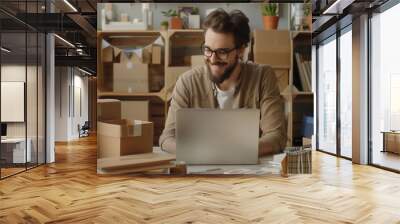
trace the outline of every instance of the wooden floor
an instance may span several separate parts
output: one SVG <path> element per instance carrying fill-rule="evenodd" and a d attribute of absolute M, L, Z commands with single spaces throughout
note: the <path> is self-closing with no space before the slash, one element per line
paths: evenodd
<path fill-rule="evenodd" d="M 127 176 L 103 177 L 96 175 L 96 151 L 94 138 L 86 138 L 85 140 L 57 146 L 55 164 L 43 166 L 0 181 L 0 223 L 173 223 L 374 223 L 400 223 L 400 175 L 368 166 L 352 165 L 350 161 L 336 158 L 319 152 L 313 153 L 313 174 L 283 178 L 278 176 L 202 177 L 131 177 Z"/>

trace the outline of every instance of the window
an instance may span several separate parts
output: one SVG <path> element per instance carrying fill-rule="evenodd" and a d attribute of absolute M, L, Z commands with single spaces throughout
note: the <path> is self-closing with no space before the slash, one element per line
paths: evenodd
<path fill-rule="evenodd" d="M 372 145 L 372 163 L 378 165 L 393 169 L 400 170 L 400 155 L 392 152 L 396 150 L 387 150 L 384 144 L 384 136 L 383 132 L 400 131 L 400 64 L 398 59 L 398 55 L 400 51 L 400 44 L 398 40 L 400 39 L 400 30 L 398 24 L 400 20 L 400 6 L 399 4 L 379 14 L 375 14 L 371 19 L 371 79 L 370 116 L 371 124 L 370 129 Z M 400 143 L 400 132 L 397 137 L 393 137 L 394 149 L 399 149 Z"/>
<path fill-rule="evenodd" d="M 33 28 L 31 28 L 22 22 L 3 12 L 0 12 L 0 82 L 1 102 L 0 106 L 1 116 L 0 122 L 2 127 L 2 138 L 0 146 L 0 179 L 10 176 L 45 163 L 45 64 L 46 56 L 45 47 L 46 41 L 45 34 Z M 0 7 L 9 6 L 16 10 L 19 16 L 24 16 L 25 13 L 38 13 L 42 10 L 40 6 L 44 5 L 44 1 L 25 2 L 0 1 Z"/>
<path fill-rule="evenodd" d="M 348 28 L 344 30 L 340 37 L 340 74 L 340 126 L 340 155 L 345 157 L 352 158 L 352 38 L 351 25 Z"/>
<path fill-rule="evenodd" d="M 333 36 L 324 43 L 320 44 L 318 50 L 318 99 L 318 106 L 317 110 L 318 114 L 318 149 L 324 151 L 332 153 L 336 153 L 336 136 L 337 131 L 336 126 L 336 78 L 336 36 Z"/>

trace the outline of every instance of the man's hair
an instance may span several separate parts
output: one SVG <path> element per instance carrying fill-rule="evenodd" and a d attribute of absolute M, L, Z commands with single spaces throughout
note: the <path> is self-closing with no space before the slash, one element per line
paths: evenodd
<path fill-rule="evenodd" d="M 247 47 L 250 40 L 250 34 L 249 19 L 239 10 L 233 10 L 228 14 L 225 10 L 221 9 L 217 9 L 212 12 L 208 15 L 203 23 L 203 27 L 205 30 L 210 28 L 214 31 L 218 33 L 231 33 L 234 35 L 235 43 L 235 47 L 243 47 L 241 46 Z"/>

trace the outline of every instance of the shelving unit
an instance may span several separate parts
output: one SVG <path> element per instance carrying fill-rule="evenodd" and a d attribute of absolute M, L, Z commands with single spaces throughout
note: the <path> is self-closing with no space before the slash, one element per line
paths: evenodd
<path fill-rule="evenodd" d="M 139 31 L 98 32 L 97 38 L 98 44 L 98 49 L 103 49 L 103 40 L 107 41 L 110 45 L 120 48 L 135 46 L 136 47 L 143 47 L 152 43 L 161 36 L 163 44 L 162 51 L 162 59 L 160 65 L 148 65 L 154 69 L 153 73 L 149 67 L 149 81 L 155 76 L 161 77 L 162 88 L 155 92 L 150 86 L 149 92 L 114 92 L 112 87 L 113 77 L 112 71 L 114 62 L 103 62 L 102 50 L 98 50 L 98 98 L 110 98 L 131 101 L 149 101 L 149 120 L 154 123 L 154 144 L 158 146 L 158 139 L 163 130 L 169 103 L 173 89 L 177 80 L 180 75 L 191 68 L 190 56 L 201 54 L 201 44 L 203 41 L 203 30 L 187 30 L 189 29 L 175 30 L 170 29 L 165 31 L 157 31 L 153 30 Z M 114 54 L 114 59 L 118 60 L 117 56 Z"/>
<path fill-rule="evenodd" d="M 149 120 L 154 122 L 155 132 L 155 144 L 158 144 L 157 140 L 163 129 L 173 89 L 177 80 L 181 74 L 191 69 L 190 55 L 201 55 L 200 45 L 204 40 L 204 30 L 191 30 L 187 29 L 177 30 L 170 29 L 168 30 L 144 30 L 122 31 L 112 31 L 98 32 L 97 38 L 98 44 L 98 49 L 102 49 L 103 40 L 107 41 L 110 45 L 120 48 L 139 47 L 143 47 L 153 42 L 161 37 L 163 42 L 162 53 L 162 62 L 158 65 L 153 65 L 149 64 L 149 82 L 151 83 L 153 77 L 157 77 L 158 81 L 162 84 L 160 88 L 152 88 L 151 84 L 148 92 L 117 92 L 113 91 L 113 63 L 105 62 L 102 61 L 102 50 L 98 50 L 98 98 L 113 98 L 122 100 L 149 101 Z M 288 31 L 291 27 L 291 8 L 290 4 L 280 6 L 281 14 L 286 17 L 288 22 L 284 27 L 279 27 L 278 30 L 288 32 L 288 44 L 280 45 L 287 48 L 288 55 L 285 55 L 288 59 L 287 63 L 279 64 L 272 64 L 278 79 L 280 91 L 285 100 L 286 115 L 288 123 L 288 140 L 287 145 L 291 145 L 296 144 L 296 139 L 299 138 L 299 118 L 309 111 L 299 110 L 299 105 L 305 105 L 304 102 L 310 102 L 311 106 L 306 108 L 312 110 L 313 93 L 301 91 L 300 87 L 294 78 L 296 74 L 295 65 L 294 50 L 303 38 L 310 38 L 311 44 L 311 36 L 309 31 Z M 254 56 L 250 54 L 249 58 L 254 60 Z M 269 64 L 267 60 L 265 63 Z"/>
<path fill-rule="evenodd" d="M 313 112 L 313 93 L 306 91 L 300 91 L 301 87 L 295 80 L 299 80 L 299 73 L 297 70 L 297 64 L 295 58 L 295 53 L 299 47 L 308 45 L 308 50 L 300 52 L 304 55 L 304 57 L 311 60 L 311 33 L 303 31 L 289 31 L 285 30 L 271 31 L 257 30 L 255 35 L 254 46 L 259 46 L 257 41 L 261 39 L 263 41 L 270 38 L 269 42 L 280 45 L 284 47 L 274 49 L 270 52 L 261 53 L 259 56 L 254 56 L 255 63 L 264 64 L 269 64 L 274 70 L 277 76 L 280 87 L 281 93 L 285 100 L 285 110 L 287 122 L 287 146 L 301 145 L 302 135 L 301 137 L 302 117 L 308 115 L 312 116 Z"/>

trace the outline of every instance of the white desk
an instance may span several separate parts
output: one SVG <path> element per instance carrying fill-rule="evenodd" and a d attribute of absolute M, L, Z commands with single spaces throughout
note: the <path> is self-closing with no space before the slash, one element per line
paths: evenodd
<path fill-rule="evenodd" d="M 26 152 L 25 149 L 25 138 L 4 138 L 6 139 L 1 139 L 2 150 L 1 154 L 2 158 L 6 158 L 4 154 L 7 154 L 12 153 L 12 161 L 10 160 L 6 160 L 7 163 L 20 163 L 31 162 L 31 156 L 32 158 L 31 149 L 32 142 L 30 138 L 27 138 L 27 143 Z M 24 160 L 27 159 L 26 161 Z"/>
<path fill-rule="evenodd" d="M 280 175 L 281 167 L 281 162 L 286 154 L 284 153 L 262 157 L 259 160 L 259 164 L 253 165 L 187 165 L 187 174 L 241 174 L 262 175 L 269 174 Z M 161 151 L 160 147 L 154 147 L 152 151 Z"/>
<path fill-rule="evenodd" d="M 259 164 L 253 165 L 186 165 L 186 174 L 202 175 L 217 174 L 231 174 L 236 175 L 240 174 L 261 175 L 266 175 L 270 174 L 275 175 L 280 175 L 281 169 L 281 162 L 285 155 L 284 153 L 281 154 L 273 155 L 260 158 Z M 110 172 L 104 171 L 98 165 L 97 170 L 97 174 L 121 174 L 140 175 L 144 172 L 133 171 L 128 169 L 123 169 Z M 152 171 L 147 171 L 143 173 L 150 174 L 155 174 L 168 175 L 170 170 L 171 169 L 165 168 L 159 168 Z M 153 147 L 153 152 L 161 154 L 170 154 L 157 147 Z"/>

